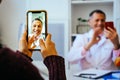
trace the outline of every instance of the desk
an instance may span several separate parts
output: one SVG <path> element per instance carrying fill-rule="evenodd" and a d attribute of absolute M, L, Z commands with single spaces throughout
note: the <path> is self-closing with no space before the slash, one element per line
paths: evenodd
<path fill-rule="evenodd" d="M 114 72 L 108 75 L 103 76 L 103 79 L 106 80 L 111 79 L 116 80 L 120 80 L 120 71 L 115 73 Z"/>
<path fill-rule="evenodd" d="M 119 80 L 120 80 L 120 72 L 116 72 L 118 73 L 111 73 L 104 76 L 100 78 L 94 80 Z M 117 74 L 117 76 L 114 76 L 114 74 Z M 86 79 L 88 80 L 92 80 L 94 79 Z M 85 79 L 82 78 L 80 79 L 87 80 L 84 78 Z"/>
<path fill-rule="evenodd" d="M 72 70 L 72 72 L 69 70 L 67 70 L 67 74 L 66 77 L 67 75 L 67 80 L 120 80 L 120 71 L 115 73 L 115 72 L 112 73 L 111 71 L 111 73 L 101 77 L 97 79 L 91 79 L 79 77 L 74 76 L 74 72 Z M 113 74 L 118 74 L 119 77 L 114 77 Z"/>
<path fill-rule="evenodd" d="M 112 74 L 108 74 L 110 75 L 107 75 L 97 79 L 91 79 L 78 77 L 72 76 L 74 77 L 70 80 L 120 80 L 120 77 L 116 77 L 112 76 Z M 119 75 L 120 76 L 120 72 L 118 73 Z"/>

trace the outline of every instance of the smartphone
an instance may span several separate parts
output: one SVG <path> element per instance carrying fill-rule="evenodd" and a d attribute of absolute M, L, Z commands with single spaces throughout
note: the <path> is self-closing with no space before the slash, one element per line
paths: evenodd
<path fill-rule="evenodd" d="M 109 30 L 108 27 L 113 28 L 111 29 L 116 29 L 114 27 L 114 23 L 111 21 L 107 22 L 105 22 L 105 27 L 108 31 Z"/>
<path fill-rule="evenodd" d="M 47 11 L 45 10 L 28 10 L 26 14 L 28 15 L 26 15 L 27 17 L 27 22 L 26 20 L 27 24 L 27 40 L 28 44 L 29 44 L 30 42 L 30 45 L 28 45 L 28 48 L 28 49 L 33 51 L 40 50 L 41 50 L 40 46 L 39 45 L 39 40 L 41 39 L 45 40 L 47 35 Z M 31 41 L 28 41 L 29 40 L 31 39 Z"/>

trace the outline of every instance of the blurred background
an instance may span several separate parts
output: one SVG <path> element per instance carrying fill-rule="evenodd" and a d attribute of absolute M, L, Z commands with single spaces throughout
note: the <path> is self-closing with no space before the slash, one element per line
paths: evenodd
<path fill-rule="evenodd" d="M 48 13 L 48 33 L 51 33 L 52 35 L 52 40 L 55 42 L 58 53 L 62 56 L 65 57 L 65 56 L 68 52 L 76 35 L 79 34 L 81 34 L 85 32 L 89 29 L 86 21 L 90 12 L 95 9 L 100 9 L 104 11 L 106 13 L 107 17 L 107 21 L 114 21 L 114 24 L 119 34 L 120 34 L 120 8 L 119 10 L 120 4 L 120 0 L 48 0 L 50 1 L 46 0 L 2 0 L 1 4 L 0 5 L 0 42 L 2 42 L 5 46 L 9 47 L 15 51 L 18 49 L 18 43 L 21 35 L 24 29 L 24 27 L 26 24 L 26 12 L 29 10 L 46 10 Z M 34 52 L 33 56 L 33 60 L 37 61 L 42 59 L 40 54 L 38 52 Z M 71 68 L 70 64 L 66 62 L 66 70 Z M 73 76 L 69 77 L 68 76 L 68 80 L 75 80 L 70 77 L 72 77 Z M 76 64 L 75 66 L 77 66 Z M 78 79 L 74 79 L 76 80 Z M 77 70 L 77 67 L 76 68 Z"/>

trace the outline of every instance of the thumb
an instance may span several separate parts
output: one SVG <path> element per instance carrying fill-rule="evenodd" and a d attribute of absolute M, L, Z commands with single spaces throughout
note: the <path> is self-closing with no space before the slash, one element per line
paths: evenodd
<path fill-rule="evenodd" d="M 26 40 L 27 32 L 25 29 L 24 32 L 22 36 L 22 39 Z"/>
<path fill-rule="evenodd" d="M 40 42 L 40 46 L 42 50 L 43 48 L 44 50 L 45 46 L 44 42 L 41 38 L 39 42 Z"/>
<path fill-rule="evenodd" d="M 49 32 L 46 38 L 46 42 L 52 41 L 51 40 L 51 34 Z"/>

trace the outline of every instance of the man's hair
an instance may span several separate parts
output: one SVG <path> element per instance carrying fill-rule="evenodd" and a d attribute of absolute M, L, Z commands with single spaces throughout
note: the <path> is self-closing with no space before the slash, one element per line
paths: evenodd
<path fill-rule="evenodd" d="M 0 42 L 0 48 L 2 48 L 2 44 Z"/>
<path fill-rule="evenodd" d="M 0 5 L 2 1 L 3 0 L 0 0 Z"/>
<path fill-rule="evenodd" d="M 41 22 L 43 24 L 42 20 L 38 18 L 35 18 L 32 22 L 37 20 Z"/>
<path fill-rule="evenodd" d="M 0 48 L 2 48 L 4 46 L 2 45 L 1 37 L 0 37 Z M 1 36 L 1 35 L 0 35 Z"/>
<path fill-rule="evenodd" d="M 102 10 L 98 9 L 95 9 L 97 10 L 93 10 L 89 15 L 90 18 L 94 13 L 99 13 L 104 15 L 106 19 L 106 15 Z"/>

